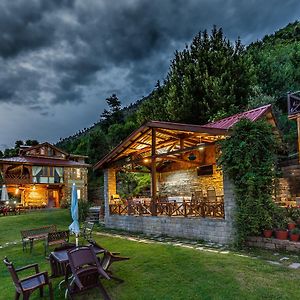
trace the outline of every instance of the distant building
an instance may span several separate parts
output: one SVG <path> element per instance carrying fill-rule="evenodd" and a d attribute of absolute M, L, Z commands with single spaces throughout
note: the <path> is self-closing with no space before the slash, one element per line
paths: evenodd
<path fill-rule="evenodd" d="M 87 200 L 87 174 L 89 165 L 85 163 L 86 156 L 68 154 L 62 150 L 46 142 L 36 146 L 30 147 L 22 146 L 18 157 L 4 158 L 0 159 L 0 171 L 4 184 L 6 184 L 10 197 L 15 197 L 20 199 L 21 203 L 25 206 L 36 206 L 59 207 L 65 203 L 70 202 L 72 184 L 76 183 L 78 194 L 78 199 Z"/>

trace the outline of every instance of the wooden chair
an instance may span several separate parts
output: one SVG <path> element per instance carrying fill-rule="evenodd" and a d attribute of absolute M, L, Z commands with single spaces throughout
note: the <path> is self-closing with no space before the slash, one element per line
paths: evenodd
<path fill-rule="evenodd" d="M 14 285 L 16 290 L 15 299 L 18 300 L 21 294 L 23 295 L 23 299 L 28 300 L 30 296 L 36 289 L 40 289 L 40 297 L 43 297 L 43 287 L 47 285 L 49 286 L 49 291 L 50 299 L 53 300 L 53 296 L 52 285 L 49 280 L 47 272 L 40 272 L 39 269 L 38 264 L 33 264 L 29 265 L 16 269 L 14 267 L 13 263 L 9 261 L 7 257 L 5 257 L 4 261 L 3 261 L 11 275 Z M 35 274 L 24 278 L 19 280 L 18 272 L 25 270 L 31 269 L 32 267 L 35 271 Z"/>
<path fill-rule="evenodd" d="M 69 230 L 67 230 L 63 231 L 49 232 L 47 237 L 45 240 L 45 256 L 47 253 L 47 249 L 48 251 L 49 246 L 56 245 L 62 245 L 69 242 Z"/>
<path fill-rule="evenodd" d="M 66 273 L 65 280 L 67 284 L 67 291 L 70 298 L 73 299 L 73 295 L 83 292 L 91 288 L 98 287 L 104 297 L 104 299 L 109 300 L 110 298 L 100 281 L 100 277 L 110 279 L 108 275 L 103 269 L 93 250 L 92 245 L 87 247 L 80 247 L 69 251 L 68 254 L 69 266 Z"/>
<path fill-rule="evenodd" d="M 209 187 L 207 190 L 207 201 L 210 203 L 215 203 L 217 199 L 216 194 L 216 192 L 214 187 Z"/>
<path fill-rule="evenodd" d="M 125 281 L 113 275 L 113 273 L 110 269 L 110 266 L 115 262 L 127 260 L 131 259 L 128 257 L 123 257 L 118 255 L 121 253 L 117 252 L 111 252 L 104 248 L 94 241 L 93 240 L 89 240 L 89 243 L 94 246 L 104 250 L 104 254 L 102 258 L 100 258 L 100 263 L 103 269 L 110 277 L 110 278 L 122 283 Z"/>
<path fill-rule="evenodd" d="M 94 223 L 92 222 L 86 221 L 84 224 L 84 226 L 82 231 L 82 235 L 84 238 L 84 239 L 88 241 L 88 240 L 92 239 L 92 234 L 94 226 Z"/>

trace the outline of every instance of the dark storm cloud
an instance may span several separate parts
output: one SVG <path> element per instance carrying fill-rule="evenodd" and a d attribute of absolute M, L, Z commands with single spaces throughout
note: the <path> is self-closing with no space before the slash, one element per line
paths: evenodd
<path fill-rule="evenodd" d="M 0 3 L 0 102 L 9 102 L 25 105 L 32 105 L 34 110 L 40 110 L 44 115 L 51 104 L 62 104 L 66 102 L 77 103 L 84 101 L 84 95 L 95 88 L 99 93 L 98 98 L 105 99 L 111 91 L 118 91 L 120 98 L 124 98 L 128 102 L 147 94 L 153 87 L 157 79 L 162 79 L 165 75 L 174 49 L 182 49 L 185 43 L 189 43 L 192 38 L 198 31 L 211 28 L 213 24 L 223 27 L 227 37 L 233 40 L 240 36 L 247 43 L 275 30 L 298 17 L 300 9 L 300 2 L 295 0 L 275 0 L 269 1 L 249 0 L 245 1 L 197 0 L 152 0 L 128 0 L 116 1 L 102 0 L 68 1 L 38 0 L 16 1 L 7 0 Z M 104 76 L 109 84 L 104 85 Z"/>

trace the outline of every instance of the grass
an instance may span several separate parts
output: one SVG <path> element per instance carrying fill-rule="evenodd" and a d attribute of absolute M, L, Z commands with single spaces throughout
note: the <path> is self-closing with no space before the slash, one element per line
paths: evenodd
<path fill-rule="evenodd" d="M 124 284 L 118 284 L 113 281 L 103 281 L 112 299 L 173 299 L 199 299 L 203 300 L 232 299 L 299 299 L 300 291 L 299 281 L 300 277 L 300 271 L 271 265 L 262 260 L 239 256 L 232 252 L 225 254 L 201 251 L 156 243 L 147 244 L 120 238 L 94 235 L 96 241 L 112 251 L 118 251 L 125 256 L 129 256 L 131 260 L 114 264 L 113 269 L 118 276 L 126 280 Z M 19 231 L 22 227 L 27 228 L 56 223 L 59 228 L 66 228 L 70 221 L 69 212 L 63 210 L 54 212 L 36 213 L 18 216 L 0 217 L 0 231 L 1 243 L 19 239 Z M 33 253 L 23 252 L 20 244 L 0 249 L 0 259 L 7 255 L 18 266 L 38 262 L 41 270 L 50 270 L 49 265 L 43 254 L 43 243 L 35 243 Z M 1 262 L 0 267 L 0 276 L 1 288 L 0 299 L 12 299 L 14 295 L 14 287 L 6 269 Z M 75 299 L 101 299 L 97 290 L 92 291 Z M 53 283 L 55 295 L 55 299 L 63 299 L 63 291 L 58 290 L 58 282 L 62 279 L 55 279 Z M 39 299 L 38 291 L 31 299 Z"/>

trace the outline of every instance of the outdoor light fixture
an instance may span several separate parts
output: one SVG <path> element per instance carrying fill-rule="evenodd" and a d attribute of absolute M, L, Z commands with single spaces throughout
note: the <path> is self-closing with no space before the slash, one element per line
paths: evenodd
<path fill-rule="evenodd" d="M 34 184 L 32 188 L 34 191 L 36 188 Z"/>
<path fill-rule="evenodd" d="M 202 151 L 204 150 L 205 143 L 200 142 L 198 145 L 197 145 L 199 150 Z"/>
<path fill-rule="evenodd" d="M 19 191 L 19 188 L 16 188 L 15 193 L 17 195 Z"/>
<path fill-rule="evenodd" d="M 146 157 L 143 161 L 144 163 L 148 163 L 150 160 L 147 158 Z"/>
<path fill-rule="evenodd" d="M 16 201 L 12 202 L 15 204 L 16 204 Z"/>
<path fill-rule="evenodd" d="M 4 202 L 8 205 L 9 203 L 9 201 Z"/>
<path fill-rule="evenodd" d="M 193 152 L 189 154 L 188 159 L 191 161 L 193 161 L 197 158 Z"/>

